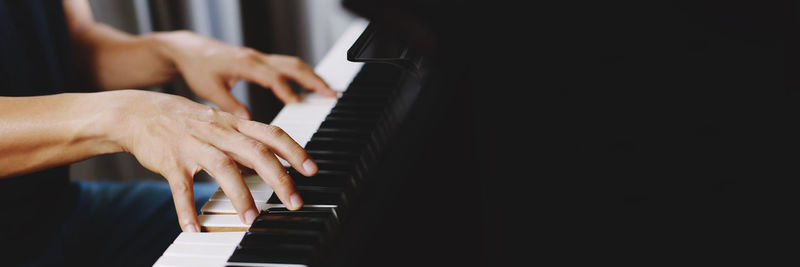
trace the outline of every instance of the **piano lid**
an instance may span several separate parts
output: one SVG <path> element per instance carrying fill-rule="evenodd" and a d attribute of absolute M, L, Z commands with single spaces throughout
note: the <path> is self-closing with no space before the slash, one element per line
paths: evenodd
<path fill-rule="evenodd" d="M 409 48 L 406 41 L 398 35 L 394 34 L 392 31 L 382 24 L 377 22 L 371 22 L 354 43 L 347 52 L 347 60 L 354 62 L 361 62 L 388 63 L 413 72 L 419 72 L 422 57 Z"/>

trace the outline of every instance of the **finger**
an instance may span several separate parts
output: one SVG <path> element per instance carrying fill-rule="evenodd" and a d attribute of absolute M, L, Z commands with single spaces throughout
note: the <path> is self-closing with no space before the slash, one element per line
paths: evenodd
<path fill-rule="evenodd" d="M 247 80 L 266 88 L 270 88 L 276 96 L 284 103 L 294 103 L 300 101 L 299 97 L 291 88 L 285 79 L 281 77 L 278 73 L 262 65 L 256 65 L 256 67 L 246 69 L 241 75 Z"/>
<path fill-rule="evenodd" d="M 251 224 L 258 215 L 258 211 L 249 189 L 243 180 L 237 164 L 233 160 L 220 150 L 208 144 L 201 144 L 201 156 L 198 163 L 203 169 L 216 179 L 221 188 L 232 204 L 239 215 L 242 222 L 246 224 Z"/>
<path fill-rule="evenodd" d="M 251 168 L 270 186 L 281 201 L 290 209 L 294 210 L 301 208 L 303 203 L 301 197 L 297 192 L 296 188 L 293 181 L 268 145 L 242 134 L 237 133 L 223 138 L 215 138 L 219 141 L 213 145 L 228 153 L 244 165 Z"/>
<path fill-rule="evenodd" d="M 222 110 L 235 115 L 240 118 L 248 120 L 251 118 L 246 106 L 237 100 L 230 92 L 229 87 L 227 87 L 228 82 L 211 78 L 203 78 L 199 79 L 187 80 L 188 85 L 193 88 L 196 93 L 201 97 L 217 106 Z"/>
<path fill-rule="evenodd" d="M 164 175 L 168 181 L 172 195 L 178 218 L 179 224 L 184 232 L 200 232 L 200 227 L 197 218 L 192 185 L 192 176 L 188 173 L 183 173 L 177 172 Z"/>
<path fill-rule="evenodd" d="M 316 174 L 318 167 L 303 148 L 298 144 L 284 131 L 279 127 L 258 122 L 252 121 L 240 121 L 237 125 L 237 130 L 246 135 L 260 142 L 269 146 L 270 150 L 276 153 L 288 162 L 294 168 L 304 175 L 309 176 Z"/>
<path fill-rule="evenodd" d="M 305 64 L 302 60 L 292 57 L 287 63 L 276 67 L 284 74 L 304 87 L 311 90 L 326 96 L 336 96 L 337 92 L 330 88 L 328 84 L 320 77 L 315 73 L 311 67 Z"/>

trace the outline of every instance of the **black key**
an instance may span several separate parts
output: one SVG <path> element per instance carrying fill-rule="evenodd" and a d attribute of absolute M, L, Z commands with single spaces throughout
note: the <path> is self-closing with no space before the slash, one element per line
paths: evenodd
<path fill-rule="evenodd" d="M 345 201 L 345 193 L 341 190 L 334 189 L 328 190 L 303 190 L 297 189 L 301 196 L 305 205 L 343 205 Z M 278 198 L 276 194 L 273 194 L 267 202 L 269 204 L 281 204 L 281 202 Z"/>
<path fill-rule="evenodd" d="M 265 231 L 261 232 L 247 232 L 238 246 L 240 248 L 254 248 L 275 246 L 283 244 L 288 244 L 300 246 L 306 246 L 313 248 L 318 246 L 323 243 L 323 236 L 320 232 L 306 231 Z"/>
<path fill-rule="evenodd" d="M 367 132 L 369 132 L 376 126 L 376 122 L 359 122 L 340 120 L 325 120 L 320 124 L 319 128 L 323 129 L 327 128 L 342 129 L 349 129 Z"/>
<path fill-rule="evenodd" d="M 368 140 L 372 137 L 371 131 L 367 131 L 355 129 L 341 128 L 319 128 L 312 136 L 312 140 L 316 138 L 336 138 L 345 137 L 362 140 Z"/>
<path fill-rule="evenodd" d="M 306 177 L 299 173 L 294 169 L 290 169 L 289 173 L 298 189 L 305 187 L 351 187 L 355 186 L 355 181 L 353 176 L 348 174 L 345 172 L 336 172 L 332 174 L 328 171 L 320 171 L 315 175 L 311 177 Z"/>
<path fill-rule="evenodd" d="M 346 160 L 324 159 L 315 159 L 314 161 L 318 166 L 319 170 L 343 171 L 348 171 L 352 170 L 355 166 L 355 161 L 351 160 Z"/>
<path fill-rule="evenodd" d="M 273 263 L 296 264 L 308 264 L 312 262 L 315 252 L 314 247 L 307 245 L 279 244 L 281 245 L 266 246 L 255 248 L 241 248 L 237 247 L 233 254 L 228 260 L 228 266 L 238 266 L 235 264 L 230 263 Z M 249 266 L 245 264 L 240 266 Z"/>
<path fill-rule="evenodd" d="M 267 214 L 272 215 L 292 216 L 305 217 L 315 217 L 324 218 L 330 221 L 335 225 L 339 220 L 338 212 L 337 208 L 314 208 L 304 207 L 300 209 L 293 211 L 286 208 L 271 208 L 261 213 L 263 215 Z"/>
<path fill-rule="evenodd" d="M 332 227 L 331 222 L 328 218 L 292 216 L 266 214 L 258 217 L 251 226 L 248 231 L 253 232 L 269 232 L 271 231 L 280 232 L 280 230 L 297 230 L 297 234 L 302 233 L 306 231 L 324 233 L 329 233 Z"/>
<path fill-rule="evenodd" d="M 312 159 L 323 159 L 346 160 L 350 160 L 358 158 L 361 154 L 356 151 L 351 151 L 343 150 L 345 151 L 337 150 L 318 150 L 306 147 L 306 151 Z"/>
<path fill-rule="evenodd" d="M 334 110 L 332 109 L 326 117 L 336 117 L 355 118 L 370 119 L 377 120 L 381 118 L 384 112 L 374 111 L 366 111 L 350 110 L 344 109 Z"/>
<path fill-rule="evenodd" d="M 298 210 L 291 211 L 286 208 L 270 208 L 267 210 L 262 212 L 262 215 L 267 214 L 278 215 L 291 216 L 314 217 L 331 218 L 335 218 L 335 208 L 313 208 L 305 207 Z"/>
<path fill-rule="evenodd" d="M 330 138 L 317 138 L 310 140 L 306 145 L 307 150 L 344 150 L 354 152 L 359 152 L 365 148 L 365 142 L 362 140 L 353 140 Z"/>
<path fill-rule="evenodd" d="M 340 109 L 345 110 L 353 110 L 368 111 L 379 112 L 384 110 L 385 106 L 383 103 L 366 103 L 356 102 L 344 101 L 340 101 L 331 109 L 334 110 Z"/>

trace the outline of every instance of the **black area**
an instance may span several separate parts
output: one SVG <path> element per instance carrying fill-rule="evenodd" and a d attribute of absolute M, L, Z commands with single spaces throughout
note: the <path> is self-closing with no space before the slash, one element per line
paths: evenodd
<path fill-rule="evenodd" d="M 391 187 L 388 191 L 412 190 L 414 197 L 395 200 L 424 205 L 434 218 L 421 224 L 391 213 L 386 220 L 407 223 L 398 230 L 388 221 L 369 236 L 397 235 L 390 241 L 371 240 L 364 247 L 389 246 L 383 253 L 365 249 L 360 266 L 446 265 L 457 266 L 505 266 L 545 264 L 555 261 L 565 265 L 587 261 L 644 264 L 679 262 L 693 258 L 717 264 L 759 257 L 764 245 L 781 251 L 768 237 L 786 232 L 784 210 L 791 208 L 791 182 L 796 175 L 797 118 L 798 28 L 796 3 L 759 3 L 740 1 L 605 1 L 536 2 L 528 6 L 480 1 L 386 1 L 345 0 L 346 7 L 385 26 L 424 56 L 432 69 L 423 93 L 435 90 L 440 94 L 408 134 L 429 131 L 411 144 L 430 137 L 429 146 L 407 149 L 417 157 L 405 167 L 384 167 L 392 170 L 413 170 L 406 186 Z M 472 203 L 471 210 L 449 214 L 441 203 Z M 480 224 L 469 219 L 483 220 L 486 231 L 469 230 L 452 220 Z M 454 189 L 452 181 L 477 186 Z M 476 202 L 463 190 L 475 193 L 482 201 Z M 458 253 L 434 249 L 451 246 Z M 408 162 L 410 157 L 395 157 L 396 161 Z M 411 242 L 412 236 L 428 242 Z M 484 236 L 483 242 L 471 238 Z"/>

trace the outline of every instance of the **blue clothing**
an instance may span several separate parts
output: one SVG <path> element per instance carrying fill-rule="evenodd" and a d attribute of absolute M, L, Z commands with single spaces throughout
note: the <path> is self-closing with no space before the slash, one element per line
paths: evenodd
<path fill-rule="evenodd" d="M 57 230 L 50 240 L 44 254 L 23 266 L 151 266 L 181 232 L 169 187 L 165 181 L 138 181 L 136 182 L 78 182 L 79 191 L 78 198 L 73 214 Z M 195 183 L 194 188 L 195 206 L 199 210 L 217 188 L 216 183 Z"/>

